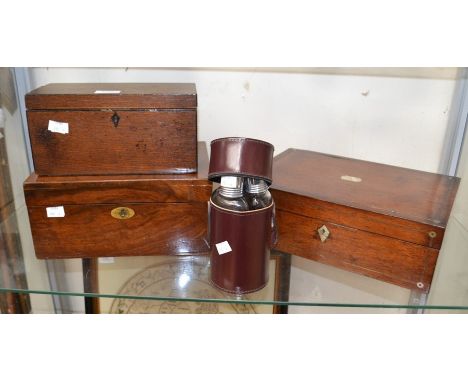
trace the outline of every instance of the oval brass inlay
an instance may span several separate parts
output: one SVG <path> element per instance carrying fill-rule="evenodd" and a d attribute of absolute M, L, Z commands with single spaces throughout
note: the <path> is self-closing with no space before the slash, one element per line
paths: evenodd
<path fill-rule="evenodd" d="M 114 208 L 111 212 L 111 216 L 117 219 L 128 219 L 134 216 L 135 215 L 135 211 L 132 209 L 128 207 L 116 207 L 118 208 Z"/>

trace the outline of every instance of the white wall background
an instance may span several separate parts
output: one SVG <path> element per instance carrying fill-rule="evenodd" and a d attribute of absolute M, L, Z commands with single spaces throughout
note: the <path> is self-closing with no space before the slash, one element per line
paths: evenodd
<path fill-rule="evenodd" d="M 458 169 L 457 175 L 461 180 L 450 218 L 447 227 L 437 264 L 430 293 L 427 304 L 435 305 L 468 306 L 468 197 L 468 133 L 465 137 Z M 453 311 L 457 313 L 467 313 L 467 311 Z"/>
<path fill-rule="evenodd" d="M 437 171 L 442 153 L 452 95 L 454 91 L 456 69 L 377 70 L 373 69 L 327 71 L 308 69 L 280 70 L 250 69 L 228 70 L 188 69 L 127 69 L 123 68 L 105 69 L 35 68 L 30 70 L 31 84 L 33 88 L 52 82 L 193 82 L 197 85 L 199 106 L 199 139 L 208 141 L 223 136 L 248 136 L 267 140 L 275 145 L 276 154 L 290 147 L 307 149 L 429 171 Z"/>
<path fill-rule="evenodd" d="M 438 173 L 447 141 L 449 114 L 456 83 L 457 70 L 449 68 L 397 69 L 270 69 L 266 68 L 234 69 L 219 69 L 79 68 L 31 68 L 29 74 L 32 88 L 55 82 L 195 82 L 198 90 L 198 138 L 208 142 L 215 138 L 226 136 L 246 136 L 267 140 L 274 144 L 277 154 L 290 147 L 307 149 Z M 291 299 L 312 299 L 325 302 L 341 298 L 363 303 L 385 303 L 404 304 L 408 302 L 409 292 L 397 287 L 314 263 L 293 259 Z M 305 309 L 294 307 L 291 312 L 327 311 L 324 309 Z M 81 282 L 79 278 L 75 281 L 77 288 Z M 76 263 L 72 269 L 76 273 Z"/>
<path fill-rule="evenodd" d="M 18 231 L 21 237 L 21 242 L 24 264 L 27 275 L 28 289 L 39 290 L 46 290 L 50 287 L 45 262 L 37 259 L 34 254 L 34 247 L 32 241 L 27 210 L 25 202 L 22 184 L 29 175 L 29 167 L 26 152 L 19 106 L 12 115 L 6 108 L 0 109 L 0 126 L 4 127 L 5 136 L 7 152 L 12 187 L 14 194 L 15 213 L 18 225 Z M 45 313 L 53 311 L 52 299 L 48 296 L 42 295 L 30 294 L 30 300 L 33 313 Z"/>

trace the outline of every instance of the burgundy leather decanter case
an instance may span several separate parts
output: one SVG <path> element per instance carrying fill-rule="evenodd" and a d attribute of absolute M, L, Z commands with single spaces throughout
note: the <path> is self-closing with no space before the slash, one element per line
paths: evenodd
<path fill-rule="evenodd" d="M 256 209 L 247 203 L 248 198 L 244 197 L 244 179 L 264 180 L 269 186 L 272 181 L 272 163 L 274 147 L 267 142 L 245 138 L 222 138 L 211 142 L 211 153 L 209 179 L 216 182 L 221 182 L 221 187 L 213 193 L 210 203 L 210 230 L 211 280 L 215 286 L 227 292 L 239 294 L 250 293 L 261 289 L 267 284 L 269 276 L 269 261 L 274 227 L 274 204 L 270 197 L 268 206 Z"/>
<path fill-rule="evenodd" d="M 268 275 L 270 252 L 271 222 L 272 218 L 273 204 L 264 209 L 245 212 L 236 212 L 220 208 L 211 202 L 210 220 L 211 226 L 211 277 L 214 284 L 225 291 L 240 294 L 253 292 L 264 287 L 268 281 Z M 217 249 L 216 244 L 227 241 L 232 251 L 221 255 Z"/>

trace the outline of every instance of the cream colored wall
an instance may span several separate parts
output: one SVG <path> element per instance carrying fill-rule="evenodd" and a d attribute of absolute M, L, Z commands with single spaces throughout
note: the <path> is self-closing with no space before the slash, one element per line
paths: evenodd
<path fill-rule="evenodd" d="M 413 69 L 409 68 L 389 69 L 376 68 L 278 69 L 265 68 L 235 69 L 185 69 L 113 68 L 109 69 L 65 68 L 34 68 L 29 71 L 32 88 L 52 82 L 195 82 L 198 90 L 199 139 L 207 141 L 224 136 L 248 136 L 266 140 L 275 144 L 276 154 L 290 147 L 307 149 L 428 171 L 438 171 L 444 146 L 452 97 L 455 87 L 456 69 L 433 68 Z M 294 258 L 293 263 L 291 297 L 298 298 L 346 299 L 366 303 L 380 302 L 403 304 L 408 302 L 409 291 L 374 280 Z M 78 276 L 69 280 L 78 288 L 81 282 Z M 296 307 L 290 311 L 307 313 L 310 309 Z M 76 274 L 76 263 L 73 267 Z"/>
<path fill-rule="evenodd" d="M 20 233 L 24 264 L 26 272 L 28 276 L 28 288 L 38 290 L 49 290 L 49 283 L 45 262 L 36 259 L 34 251 L 26 206 L 25 203 L 22 184 L 29 174 L 29 166 L 27 160 L 22 124 L 20 113 L 18 108 L 11 114 L 5 107 L 1 111 L 3 116 L 0 120 L 4 122 L 6 144 L 10 174 L 14 196 L 15 209 L 18 226 L 18 232 Z M 53 306 L 51 296 L 31 294 L 30 299 L 33 313 L 44 313 L 53 312 Z"/>
<path fill-rule="evenodd" d="M 136 69 L 36 68 L 30 70 L 31 84 L 34 88 L 50 82 L 196 82 L 199 104 L 199 139 L 208 141 L 221 136 L 248 136 L 262 138 L 273 143 L 277 154 L 291 146 L 430 171 L 438 169 L 445 136 L 448 114 L 455 83 L 456 69 L 395 69 L 391 70 L 363 69 L 332 69 L 256 70 L 202 70 Z"/>
<path fill-rule="evenodd" d="M 437 265 L 428 301 L 429 305 L 441 305 L 468 306 L 468 135 L 466 133 L 457 175 L 461 181 L 448 224 L 443 243 L 439 256 Z M 462 313 L 468 313 L 466 310 Z M 461 311 L 453 311 L 459 313 Z"/>

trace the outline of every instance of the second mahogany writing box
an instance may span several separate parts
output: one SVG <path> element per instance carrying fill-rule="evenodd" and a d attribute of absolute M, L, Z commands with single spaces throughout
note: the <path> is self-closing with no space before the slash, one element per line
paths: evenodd
<path fill-rule="evenodd" d="M 194 84 L 155 84 L 105 83 L 103 84 L 50 84 L 39 88 L 26 95 L 27 117 L 35 171 L 39 175 L 55 176 L 82 175 L 186 173 L 196 172 L 197 167 L 197 96 Z"/>
<path fill-rule="evenodd" d="M 273 168 L 274 183 L 272 192 L 276 205 L 276 214 L 279 231 L 278 249 L 286 252 L 398 285 L 405 288 L 425 291 L 429 290 L 448 219 L 459 182 L 458 178 L 302 150 L 289 149 L 275 158 Z"/>

